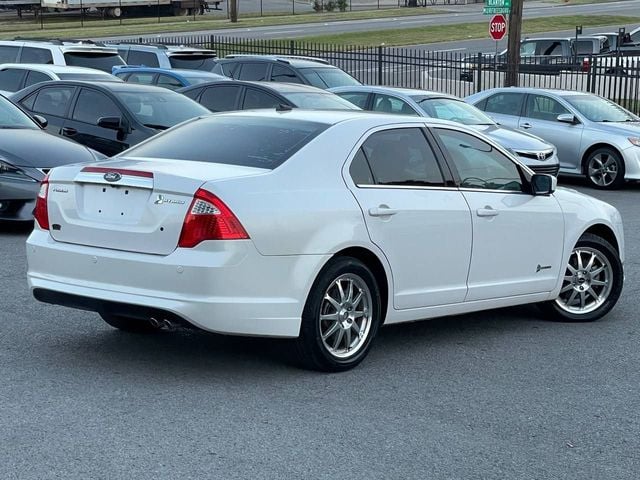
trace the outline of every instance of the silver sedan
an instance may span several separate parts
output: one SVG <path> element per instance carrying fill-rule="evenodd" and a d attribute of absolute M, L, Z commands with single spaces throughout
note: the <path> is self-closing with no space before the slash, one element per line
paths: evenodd
<path fill-rule="evenodd" d="M 437 92 L 415 89 L 375 86 L 350 86 L 333 88 L 329 90 L 365 110 L 426 117 L 452 121 L 463 124 L 490 137 L 518 157 L 521 162 L 537 173 L 557 175 L 559 170 L 559 163 L 554 146 L 535 136 L 499 125 L 484 113 L 466 103 L 458 97 Z"/>
<path fill-rule="evenodd" d="M 532 133 L 557 146 L 561 174 L 584 175 L 592 186 L 598 188 L 618 188 L 627 180 L 640 180 L 640 118 L 612 101 L 593 94 L 571 91 L 524 88 L 496 88 L 477 93 L 466 98 L 467 102 L 481 109 L 502 124 Z"/>

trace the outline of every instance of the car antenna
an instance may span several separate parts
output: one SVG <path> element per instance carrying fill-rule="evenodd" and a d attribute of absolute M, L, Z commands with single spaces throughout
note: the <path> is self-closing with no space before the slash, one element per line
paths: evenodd
<path fill-rule="evenodd" d="M 276 106 L 276 112 L 287 112 L 292 110 L 292 108 L 290 105 L 286 105 L 281 103 Z"/>

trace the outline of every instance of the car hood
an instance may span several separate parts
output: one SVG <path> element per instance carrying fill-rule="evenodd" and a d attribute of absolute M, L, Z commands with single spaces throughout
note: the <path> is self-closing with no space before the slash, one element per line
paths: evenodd
<path fill-rule="evenodd" d="M 490 137 L 504 147 L 509 148 L 515 151 L 539 151 L 552 149 L 554 146 L 548 143 L 536 136 L 497 125 L 475 125 L 471 127 Z"/>
<path fill-rule="evenodd" d="M 61 138 L 37 129 L 0 129 L 0 156 L 16 166 L 38 168 L 51 168 L 66 164 L 93 161 L 98 159 L 85 147 L 72 141 Z"/>

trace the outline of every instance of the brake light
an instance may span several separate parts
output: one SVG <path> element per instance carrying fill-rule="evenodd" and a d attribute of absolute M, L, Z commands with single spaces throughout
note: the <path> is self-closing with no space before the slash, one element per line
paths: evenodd
<path fill-rule="evenodd" d="M 248 239 L 248 234 L 232 211 L 215 195 L 200 188 L 196 193 L 184 221 L 178 245 L 183 248 L 191 248 L 206 240 L 225 240 Z"/>
<path fill-rule="evenodd" d="M 34 210 L 34 217 L 41 229 L 45 230 L 49 230 L 49 223 L 47 203 L 48 191 L 48 187 L 49 183 L 48 181 L 49 175 L 47 174 L 40 184 L 40 189 L 36 198 L 36 204 Z"/>
<path fill-rule="evenodd" d="M 582 72 L 589 72 L 590 70 L 590 62 L 589 58 L 585 57 L 583 60 L 582 65 Z"/>

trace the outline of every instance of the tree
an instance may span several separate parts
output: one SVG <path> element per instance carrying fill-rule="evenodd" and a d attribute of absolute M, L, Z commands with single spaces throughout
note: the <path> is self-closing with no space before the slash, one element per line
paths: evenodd
<path fill-rule="evenodd" d="M 518 86 L 519 75 L 520 55 L 521 30 L 522 24 L 523 0 L 512 0 L 508 23 L 509 27 L 508 36 L 507 67 L 505 81 L 505 86 Z"/>
<path fill-rule="evenodd" d="M 238 15 L 237 0 L 229 0 L 229 11 L 230 19 L 232 23 L 236 23 L 238 20 Z"/>

